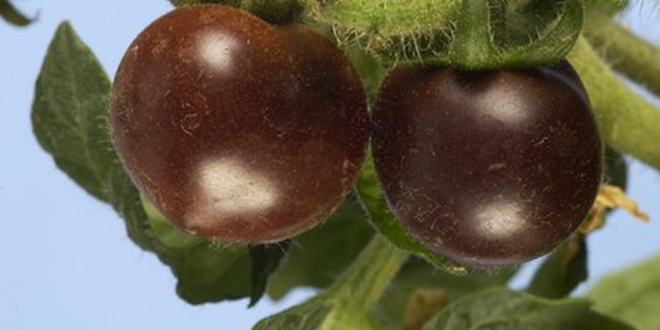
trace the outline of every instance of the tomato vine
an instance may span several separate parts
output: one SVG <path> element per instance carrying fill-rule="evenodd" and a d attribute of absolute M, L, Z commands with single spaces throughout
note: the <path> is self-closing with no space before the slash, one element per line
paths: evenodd
<path fill-rule="evenodd" d="M 273 30 L 280 29 L 292 35 L 290 39 L 263 44 L 262 48 L 281 50 L 278 67 L 287 68 L 264 76 L 278 78 L 268 82 L 273 89 L 259 95 L 240 90 L 233 94 L 252 97 L 241 97 L 246 103 L 259 101 L 259 97 L 266 95 L 288 95 L 280 87 L 286 84 L 286 90 L 295 90 L 299 92 L 300 82 L 323 81 L 329 79 L 323 74 L 345 71 L 320 65 L 322 57 L 314 51 L 322 47 L 318 46 L 321 42 L 303 47 L 300 43 L 308 32 L 295 32 L 292 23 L 302 23 L 327 35 L 345 50 L 345 54 L 335 50 L 335 55 L 342 60 L 342 68 L 351 71 L 349 63 L 341 56 L 346 55 L 361 74 L 362 82 L 372 103 L 388 70 L 398 66 L 411 65 L 434 67 L 449 67 L 453 70 L 474 71 L 520 69 L 560 63 L 567 57 L 579 74 L 584 84 L 584 90 L 576 78 L 580 93 L 588 92 L 599 127 L 600 133 L 611 153 L 619 157 L 618 152 L 631 155 L 655 167 L 660 169 L 660 135 L 657 129 L 660 125 L 660 112 L 656 106 L 629 88 L 614 72 L 619 72 L 646 87 L 650 92 L 660 95 L 660 49 L 635 36 L 614 21 L 612 15 L 625 6 L 625 1 L 609 1 L 604 5 L 596 1 L 568 0 L 546 1 L 514 0 L 487 0 L 482 1 L 462 0 L 420 0 L 398 1 L 354 0 L 169 0 L 174 4 L 180 6 L 197 4 L 201 2 L 226 4 L 252 13 L 275 25 Z M 106 127 L 98 122 L 106 119 L 103 114 L 107 105 L 109 81 L 89 50 L 83 46 L 68 24 L 63 24 L 54 42 L 38 83 L 34 114 L 35 130 L 45 149 L 54 154 L 61 168 L 68 173 L 92 194 L 113 205 L 125 217 L 133 239 L 146 249 L 153 251 L 174 270 L 180 281 L 179 291 L 182 297 L 192 303 L 230 299 L 249 296 L 253 304 L 265 293 L 270 274 L 278 269 L 280 260 L 286 260 L 288 249 L 301 242 L 296 235 L 310 227 L 288 231 L 280 235 L 263 236 L 253 240 L 249 237 L 237 241 L 250 244 L 221 245 L 205 238 L 196 238 L 175 230 L 149 203 L 146 198 L 140 199 L 138 192 L 118 165 L 119 160 L 111 153 L 110 138 Z M 353 256 L 358 254 L 358 248 L 365 248 L 351 264 L 344 262 L 339 265 L 341 273 L 331 285 L 316 285 L 325 288 L 319 295 L 300 305 L 260 322 L 255 329 L 278 329 L 282 324 L 327 330 L 332 329 L 377 329 L 378 325 L 373 321 L 371 313 L 382 301 L 382 297 L 392 282 L 407 275 L 406 271 L 416 266 L 416 257 L 420 257 L 426 261 L 421 268 L 424 274 L 435 277 L 440 269 L 465 279 L 482 271 L 477 266 L 484 265 L 477 262 L 472 265 L 457 257 L 453 260 L 421 243 L 402 227 L 397 219 L 401 213 L 386 190 L 380 186 L 372 160 L 368 159 L 358 176 L 355 192 L 374 226 L 382 235 L 365 230 Z M 340 129 L 348 127 L 347 122 L 339 122 L 326 131 L 317 148 L 309 152 L 296 154 L 287 161 L 280 161 L 279 173 L 274 175 L 283 180 L 277 185 L 283 185 L 305 176 L 304 184 L 309 184 L 308 193 L 296 195 L 292 193 L 287 200 L 291 202 L 287 210 L 292 210 L 301 205 L 313 204 L 303 198 L 328 189 L 319 189 L 320 184 L 314 180 L 321 176 L 318 172 L 342 169 L 346 177 L 341 178 L 341 189 L 331 197 L 332 203 L 316 203 L 325 205 L 323 210 L 309 213 L 328 215 L 349 190 L 361 163 L 366 147 L 367 97 L 360 87 L 360 80 L 352 72 L 352 83 L 336 90 L 356 92 L 352 96 L 360 106 L 364 127 L 360 126 L 360 139 L 351 137 L 344 140 L 326 143 L 334 138 L 338 138 Z M 555 251 L 554 255 L 540 271 L 529 291 L 554 298 L 566 297 L 586 276 L 586 243 L 583 236 L 573 236 L 568 243 Z M 77 127 L 81 136 L 94 135 L 80 147 L 92 156 L 82 160 L 58 144 L 67 137 L 59 138 L 66 127 L 49 127 L 48 120 L 60 109 L 68 109 L 65 98 L 61 97 L 54 100 L 50 95 L 67 93 L 58 89 L 60 62 L 67 60 L 67 56 L 86 64 L 86 70 L 75 70 L 74 61 L 68 63 L 73 76 L 66 81 L 74 87 L 86 78 L 101 87 L 89 90 L 89 95 L 72 95 L 77 107 L 73 108 L 77 115 L 89 116 L 93 125 Z M 197 83 L 206 71 L 199 69 L 200 75 L 185 72 L 184 77 L 168 80 L 164 78 L 173 68 L 178 69 L 189 64 L 188 58 L 174 66 L 165 66 L 163 75 L 148 75 L 161 66 L 164 57 L 161 53 L 157 61 L 152 61 L 153 66 L 127 74 L 118 74 L 115 88 L 127 87 L 128 92 L 125 104 L 139 99 L 149 104 L 175 89 L 160 90 L 144 98 L 143 90 L 132 85 L 134 77 L 149 77 L 149 81 L 143 85 L 152 87 L 169 83 L 176 87 L 182 82 L 184 93 L 192 86 L 198 91 L 209 86 L 215 89 L 208 95 L 215 96 L 230 89 L 217 83 L 213 76 L 200 87 Z M 162 152 L 171 158 L 163 159 L 144 152 L 122 153 L 121 148 L 117 148 L 124 158 L 133 159 L 143 156 L 161 166 L 171 166 L 179 170 L 175 163 L 194 158 L 188 154 L 176 155 L 170 150 L 150 149 L 152 141 L 146 138 L 145 132 L 151 133 L 149 137 L 153 140 L 155 127 L 169 127 L 174 117 L 180 114 L 179 104 L 186 104 L 188 94 L 165 105 L 172 106 L 171 113 L 157 112 L 164 117 L 154 126 L 154 116 L 144 116 L 147 120 L 136 131 L 139 135 L 123 138 L 115 134 L 114 141 L 125 148 L 139 140 L 145 143 L 149 152 Z M 574 301 L 550 302 L 523 294 L 506 291 L 491 291 L 482 294 L 489 299 L 510 299 L 535 308 L 554 311 L 561 310 L 558 306 L 578 307 L 588 317 L 576 317 L 572 319 L 577 325 L 582 319 L 595 320 L 593 324 L 607 323 L 611 329 L 627 329 L 627 326 L 603 318 L 589 307 Z M 206 108 L 227 109 L 238 112 L 228 115 L 234 121 L 225 121 L 223 115 L 213 119 L 214 123 L 235 123 L 251 110 L 257 109 L 269 112 L 271 104 L 250 104 L 246 107 L 223 104 L 228 98 L 212 98 L 214 103 Z M 175 121 L 188 137 L 174 137 L 163 144 L 177 145 L 187 152 L 193 149 L 191 145 L 207 147 L 211 144 L 186 142 L 192 131 L 201 125 L 186 114 Z M 293 139 L 302 144 L 310 139 L 306 134 L 313 132 L 317 138 L 331 117 L 341 112 L 345 115 L 347 107 L 340 104 L 330 111 L 319 116 L 313 121 L 319 125 L 312 130 L 302 124 L 299 133 L 305 138 Z M 331 108 L 326 102 L 324 107 L 307 107 L 314 97 L 334 88 L 323 85 L 310 94 L 282 107 L 288 110 L 305 109 L 304 113 L 308 114 L 317 109 L 327 110 Z M 352 143 L 360 153 L 352 160 L 337 161 L 332 164 L 321 157 L 335 153 L 329 146 L 346 146 Z M 178 198 L 186 194 L 188 181 L 174 182 L 168 186 L 171 191 L 165 192 L 160 186 L 146 192 L 156 199 L 167 193 Z M 468 297 L 437 315 L 428 327 L 450 321 L 451 311 L 466 305 L 473 306 L 478 304 L 479 296 L 472 298 Z M 213 141 L 230 141 L 229 135 L 240 135 L 238 130 L 218 124 L 209 130 L 210 134 L 230 133 L 226 135 L 213 135 Z M 127 113 L 146 107 L 141 104 L 116 106 L 118 99 L 115 95 L 115 119 L 127 119 Z M 154 54 L 150 44 L 157 44 L 164 39 L 162 35 L 151 34 L 156 40 L 146 46 L 131 48 L 136 54 L 139 47 L 143 53 L 136 57 L 136 62 Z M 255 137 L 254 131 L 263 132 L 271 129 L 273 122 L 258 116 L 257 121 L 264 124 L 255 130 L 252 122 L 244 127 L 246 134 Z M 155 175 L 141 168 L 132 173 L 134 181 L 148 185 Z M 263 92 L 266 79 L 249 80 L 260 76 L 258 71 L 245 73 L 247 83 L 241 86 L 259 86 Z M 255 63 L 271 63 L 273 52 L 261 52 L 257 50 L 250 52 L 251 56 L 264 56 L 252 62 L 247 61 L 246 68 Z M 260 33 L 251 34 L 246 32 L 243 46 L 252 48 L 264 34 Z M 308 163 L 292 170 L 291 161 L 311 154 L 317 163 Z M 236 138 L 236 150 L 249 155 L 251 162 L 258 157 L 252 148 L 247 152 L 239 148 L 244 146 L 245 139 Z M 261 145 L 282 139 L 290 131 L 278 136 L 267 136 L 254 145 Z M 293 149 L 299 152 L 299 145 L 286 150 L 277 150 L 268 156 L 273 159 L 286 158 L 282 155 Z M 223 276 L 230 277 L 241 284 L 214 291 L 223 285 Z M 587 174 L 577 173 L 580 179 L 592 174 L 595 188 L 601 175 L 600 168 Z M 124 120 L 117 131 L 125 134 L 136 120 Z M 93 174 L 94 182 L 86 181 L 89 177 L 70 164 L 86 163 L 80 167 Z M 432 239 L 449 241 L 454 237 L 452 232 L 446 238 L 441 231 L 452 226 L 445 226 Z M 292 74 L 288 62 L 305 61 L 299 71 Z M 186 207 L 200 202 L 199 196 L 187 196 L 191 198 L 180 203 Z M 513 273 L 514 268 L 493 268 L 486 270 L 500 274 Z M 294 240 L 276 244 L 252 244 L 284 238 Z M 87 112 L 78 105 L 94 103 L 96 113 Z M 567 236 L 563 233 L 561 238 L 554 239 L 552 245 L 539 251 L 547 252 Z M 272 170 L 272 163 L 265 161 L 255 168 Z M 581 205 L 581 210 L 576 218 L 583 219 L 589 206 Z M 324 227 L 320 227 L 315 238 L 328 236 Z M 551 288 L 547 282 L 558 279 L 565 282 Z M 359 212 L 353 212 L 347 217 L 363 221 Z M 254 180 L 250 179 L 238 186 L 240 191 L 246 185 L 254 185 Z M 413 95 L 433 96 L 422 88 Z M 444 193 L 429 199 L 435 203 L 445 197 Z M 181 59 L 180 52 L 170 54 L 174 62 Z M 282 221 L 296 221 L 295 216 L 281 216 Z M 173 180 L 185 179 L 186 175 L 175 174 Z M 237 222 L 236 231 L 245 229 L 244 224 Z M 324 47 L 336 47 L 323 38 Z M 327 99 L 335 101 L 342 98 L 334 94 Z M 442 130 L 432 127 L 425 131 L 434 133 Z M 392 157 L 400 160 L 414 158 L 406 153 L 406 157 Z M 502 284 L 497 281 L 487 282 L 484 286 Z M 226 79 L 221 69 L 213 73 Z M 515 262 L 540 254 L 538 251 Z M 289 190 L 299 194 L 301 189 L 294 187 Z M 218 205 L 215 195 L 207 198 Z M 485 239 L 480 238 L 469 245 L 476 245 Z M 287 49 L 270 46 L 287 44 Z M 466 198 L 466 204 L 475 204 L 474 200 Z M 590 197 L 580 199 L 590 201 L 594 194 L 589 191 Z M 441 90 L 445 87 L 433 86 L 434 91 Z M 438 135 L 428 136 L 424 141 L 429 141 Z M 572 223 L 568 231 L 574 230 L 577 225 Z M 470 283 L 476 288 L 480 288 L 481 283 Z M 397 184 L 405 180 L 397 178 L 393 180 Z M 572 276 L 565 276 L 564 271 L 573 272 Z M 465 122 L 455 126 L 465 129 Z M 324 219 L 318 215 L 314 224 Z M 202 261 L 192 266 L 190 260 Z M 180 40 L 197 40 L 191 36 Z M 266 221 L 268 225 L 278 225 L 273 221 Z M 410 221 L 419 220 L 415 213 Z M 554 77 L 560 80 L 564 79 L 557 73 Z M 570 263 L 570 271 L 562 268 Z M 223 43 L 224 51 L 231 47 Z M 600 149 L 596 147 L 594 153 L 600 154 Z M 437 178 L 430 184 L 443 181 Z M 211 186 L 222 184 L 217 182 L 211 182 Z M 440 167 L 435 165 L 428 173 Z M 493 265 L 511 264 L 494 262 Z M 222 239 L 216 232 L 212 236 Z M 313 53 L 317 58 L 306 57 Z M 429 176 L 424 176 L 420 181 L 427 180 Z M 223 50 L 216 47 L 211 52 Z M 462 108 L 460 101 L 455 108 Z M 398 107 L 407 111 L 411 111 L 406 107 Z M 553 184 L 545 184 L 539 190 Z M 8 11 L 2 10 L 3 18 Z M 348 163 L 351 167 L 350 172 L 346 168 Z M 575 149 L 567 154 L 576 154 Z M 220 178 L 226 181 L 232 181 L 224 177 Z M 592 123 L 593 131 L 598 131 Z M 553 154 L 553 149 L 545 154 Z M 461 265 L 457 260 L 469 265 Z M 407 144 L 400 149 L 409 148 Z M 69 49 L 74 55 L 68 55 Z M 469 206 L 464 208 L 472 212 Z M 231 274 L 232 264 L 235 269 Z M 197 165 L 191 167 L 197 170 Z"/>

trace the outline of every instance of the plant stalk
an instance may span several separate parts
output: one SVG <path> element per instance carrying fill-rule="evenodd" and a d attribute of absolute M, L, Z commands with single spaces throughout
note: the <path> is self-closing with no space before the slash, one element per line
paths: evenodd
<path fill-rule="evenodd" d="M 461 5 L 462 0 L 446 0 L 442 1 L 430 0 L 387 1 L 377 0 L 346 0 L 338 1 L 300 0 L 318 20 L 346 29 L 386 36 L 429 32 L 427 31 L 441 30 L 453 20 Z"/>
<path fill-rule="evenodd" d="M 641 96 L 633 91 L 615 75 L 584 38 L 580 37 L 575 47 L 568 57 L 582 79 L 588 92 L 590 100 L 598 122 L 602 138 L 610 145 L 620 151 L 634 156 L 660 170 L 660 110 Z"/>
<path fill-rule="evenodd" d="M 354 262 L 334 285 L 327 290 L 328 299 L 332 301 L 333 308 L 319 329 L 323 330 L 342 330 L 346 329 L 365 330 L 375 329 L 370 317 L 371 311 L 409 256 L 407 251 L 397 248 L 381 235 L 376 234 Z"/>
<path fill-rule="evenodd" d="M 636 35 L 626 28 L 620 25 L 607 15 L 599 12 L 593 12 L 587 18 L 587 24 L 584 31 L 585 36 L 603 58 L 616 70 L 645 87 L 649 91 L 660 97 L 660 49 L 648 41 Z"/>

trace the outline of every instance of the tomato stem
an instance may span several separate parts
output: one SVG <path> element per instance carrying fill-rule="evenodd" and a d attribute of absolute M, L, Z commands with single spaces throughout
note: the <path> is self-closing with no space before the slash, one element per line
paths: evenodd
<path fill-rule="evenodd" d="M 556 6 L 521 0 L 501 2 L 489 1 L 439 0 L 409 0 L 405 1 L 377 0 L 299 0 L 313 20 L 332 27 L 335 37 L 340 45 L 355 44 L 373 53 L 384 62 L 399 64 L 427 64 L 474 69 L 509 67 L 525 67 L 556 62 L 565 57 L 579 34 L 582 27 L 584 9 L 580 0 L 569 0 L 561 2 Z M 515 19 L 529 12 L 543 13 L 543 17 L 550 18 L 537 21 Z M 526 34 L 518 31 L 534 31 Z"/>
<path fill-rule="evenodd" d="M 581 37 L 570 55 L 569 59 L 581 77 L 586 87 L 599 124 L 602 137 L 608 144 L 625 153 L 629 153 L 652 166 L 660 170 L 660 130 L 660 109 L 629 88 L 626 84 L 616 77 L 610 68 L 598 55 L 585 38 Z"/>
<path fill-rule="evenodd" d="M 461 6 L 462 0 L 449 0 L 445 1 L 427 0 L 391 1 L 357 0 L 330 1 L 324 0 L 299 0 L 308 7 L 312 15 L 317 19 L 325 23 L 331 24 L 340 28 L 357 32 L 361 31 L 375 33 L 370 38 L 379 36 L 402 35 L 413 33 L 421 33 L 442 28 L 451 22 Z"/>
<path fill-rule="evenodd" d="M 375 329 L 369 316 L 371 311 L 403 264 L 407 259 L 409 255 L 407 251 L 397 248 L 381 235 L 376 234 L 354 262 L 327 292 L 327 298 L 333 303 L 333 308 L 319 329 L 325 330 L 346 329 Z"/>
<path fill-rule="evenodd" d="M 588 24 L 585 30 L 585 35 L 602 57 L 616 70 L 642 85 L 648 90 L 660 96 L 660 49 L 651 43 L 636 35 L 626 28 L 617 23 L 605 13 L 595 12 L 589 15 L 587 19 Z"/>

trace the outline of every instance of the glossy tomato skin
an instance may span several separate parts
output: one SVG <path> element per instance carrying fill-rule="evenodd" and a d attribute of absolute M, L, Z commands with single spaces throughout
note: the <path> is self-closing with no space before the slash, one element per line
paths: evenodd
<path fill-rule="evenodd" d="M 363 160 L 368 140 L 368 118 L 366 97 L 356 72 L 337 47 L 324 37 L 298 25 L 272 26 L 244 11 L 221 5 L 201 5 L 176 9 L 157 20 L 140 33 L 123 58 L 116 76 L 112 97 L 111 124 L 115 146 L 124 165 L 136 184 L 165 216 L 177 226 L 189 232 L 226 241 L 250 243 L 276 241 L 298 234 L 317 224 L 337 207 L 351 187 Z"/>
<path fill-rule="evenodd" d="M 385 81 L 373 112 L 373 154 L 377 173 L 391 207 L 399 220 L 412 236 L 433 250 L 466 265 L 493 266 L 516 264 L 546 253 L 574 232 L 587 215 L 596 196 L 601 176 L 601 142 L 596 123 L 583 90 L 570 72 L 547 68 L 513 71 L 462 72 L 449 69 L 401 68 L 393 71 Z"/>

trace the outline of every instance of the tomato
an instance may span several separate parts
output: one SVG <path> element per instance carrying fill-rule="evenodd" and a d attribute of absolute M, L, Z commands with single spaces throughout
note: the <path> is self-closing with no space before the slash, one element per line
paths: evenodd
<path fill-rule="evenodd" d="M 384 83 L 373 112 L 373 149 L 376 171 L 390 205 L 402 225 L 416 239 L 433 250 L 466 265 L 487 266 L 516 264 L 546 253 L 574 232 L 587 215 L 595 198 L 601 177 L 602 146 L 597 126 L 581 83 L 568 64 L 558 66 L 523 70 L 501 70 L 468 72 L 442 68 L 400 68 L 393 70 Z"/>
<path fill-rule="evenodd" d="M 365 93 L 355 71 L 339 49 L 326 38 L 300 25 L 273 26 L 246 12 L 223 5 L 201 5 L 178 8 L 155 21 L 139 34 L 126 53 L 117 72 L 112 94 L 111 125 L 115 146 L 126 169 L 138 187 L 173 224 L 189 232 L 226 241 L 247 243 L 276 241 L 301 233 L 320 222 L 336 208 L 350 189 L 365 157 L 369 124 Z"/>

